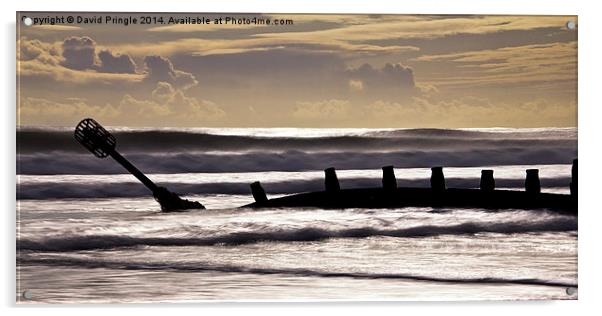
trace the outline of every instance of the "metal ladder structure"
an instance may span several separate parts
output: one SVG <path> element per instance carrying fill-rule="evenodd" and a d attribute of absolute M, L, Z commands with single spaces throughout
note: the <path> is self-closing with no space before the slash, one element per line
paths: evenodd
<path fill-rule="evenodd" d="M 131 163 L 127 159 L 117 152 L 116 148 L 117 142 L 116 138 L 92 118 L 87 118 L 79 122 L 75 129 L 74 134 L 75 139 L 95 156 L 99 158 L 105 158 L 110 156 L 145 185 L 152 193 L 156 201 L 160 204 L 162 211 L 169 212 L 191 209 L 206 209 L 201 203 L 180 198 L 178 195 L 163 187 L 158 186 Z"/>

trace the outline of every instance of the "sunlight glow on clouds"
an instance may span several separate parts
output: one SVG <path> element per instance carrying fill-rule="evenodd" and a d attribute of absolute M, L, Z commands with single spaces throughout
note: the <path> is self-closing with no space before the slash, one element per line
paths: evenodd
<path fill-rule="evenodd" d="M 100 117 L 108 125 L 154 126 L 409 127 L 576 126 L 577 32 L 565 29 L 567 16 L 422 16 L 382 15 L 264 15 L 271 18 L 293 19 L 296 24 L 287 26 L 235 26 L 179 25 L 123 28 L 105 25 L 42 28 L 37 26 L 20 30 L 17 46 L 20 103 L 18 123 L 22 125 L 70 125 L 86 116 Z"/>

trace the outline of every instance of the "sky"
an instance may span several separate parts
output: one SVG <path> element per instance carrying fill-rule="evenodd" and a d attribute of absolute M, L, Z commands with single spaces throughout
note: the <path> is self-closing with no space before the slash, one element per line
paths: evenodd
<path fill-rule="evenodd" d="M 163 17 L 165 23 L 127 25 L 107 23 L 17 26 L 17 126 L 75 126 L 82 118 L 91 117 L 108 126 L 155 127 L 264 127 L 437 128 L 514 127 L 577 127 L 577 30 L 567 28 L 567 21 L 577 22 L 577 16 L 378 15 L 195 14 L 155 14 L 155 18 Z M 227 24 L 168 24 L 169 17 L 204 17 L 212 21 L 220 17 L 292 20 L 290 25 Z M 41 18 L 66 14 L 46 13 L 20 13 L 18 20 L 24 16 Z M 127 17 L 131 14 L 75 14 L 85 17 Z M 138 17 L 150 14 L 133 14 Z"/>

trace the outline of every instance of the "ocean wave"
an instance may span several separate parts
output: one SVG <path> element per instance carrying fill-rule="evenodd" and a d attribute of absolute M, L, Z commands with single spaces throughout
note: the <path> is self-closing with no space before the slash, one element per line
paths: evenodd
<path fill-rule="evenodd" d="M 155 270 L 177 272 L 213 272 L 259 274 L 281 274 L 305 277 L 342 278 L 367 279 L 380 279 L 409 280 L 430 282 L 453 283 L 498 284 L 511 284 L 568 287 L 577 287 L 577 283 L 572 283 L 553 280 L 545 280 L 534 278 L 506 278 L 492 277 L 470 278 L 454 278 L 396 273 L 369 273 L 355 272 L 323 271 L 307 269 L 289 268 L 265 268 L 228 265 L 218 265 L 202 263 L 166 263 L 106 261 L 90 260 L 75 258 L 25 258 L 17 258 L 17 265 L 31 264 L 29 265 L 63 266 L 93 269 L 100 268 L 134 270 Z"/>
<path fill-rule="evenodd" d="M 413 129 L 399 129 L 387 130 L 367 131 L 364 135 L 387 137 L 444 137 L 481 138 L 511 138 L 534 139 L 564 139 L 577 138 L 577 128 L 489 128 L 451 129 L 429 128 L 415 128 Z"/>
<path fill-rule="evenodd" d="M 444 226 L 426 225 L 400 229 L 386 230 L 369 227 L 353 228 L 334 230 L 312 227 L 297 229 L 287 229 L 271 231 L 262 231 L 236 232 L 210 237 L 193 237 L 189 238 L 175 237 L 138 237 L 118 235 L 101 235 L 49 237 L 39 240 L 21 239 L 17 241 L 17 249 L 21 251 L 40 251 L 63 252 L 145 246 L 165 246 L 169 247 L 188 246 L 232 246 L 264 242 L 299 242 L 318 241 L 333 238 L 365 238 L 375 236 L 407 238 L 418 237 L 427 237 L 443 235 L 470 235 L 480 233 L 498 233 L 505 234 L 537 232 L 577 231 L 577 218 L 564 217 L 535 222 L 510 222 L 500 223 L 470 222 L 454 225 Z"/>
<path fill-rule="evenodd" d="M 37 200 L 67 198 L 97 198 L 150 196 L 150 191 L 139 182 L 102 183 L 51 183 L 37 182 L 39 183 L 18 184 L 16 193 L 17 199 L 33 199 Z M 246 183 L 236 182 L 206 183 L 197 184 L 191 183 L 156 183 L 181 195 L 202 194 L 251 194 L 249 184 L 257 180 L 249 178 Z M 267 194 L 288 194 L 304 192 L 320 191 L 324 190 L 324 179 L 297 180 L 293 181 L 284 179 L 280 182 L 261 182 Z M 381 179 L 359 178 L 347 178 L 339 180 L 342 188 L 381 187 Z M 460 188 L 479 188 L 480 178 L 446 178 L 447 187 Z M 541 178 L 541 187 L 546 188 L 567 187 L 571 180 L 567 177 L 558 177 L 556 178 Z M 430 187 L 429 177 L 421 179 L 397 179 L 398 187 Z M 499 178 L 495 180 L 497 188 L 524 188 L 524 179 L 507 179 Z"/>
<path fill-rule="evenodd" d="M 175 173 L 293 171 L 322 170 L 331 166 L 340 169 L 378 169 L 386 165 L 393 165 L 400 168 L 442 166 L 451 167 L 469 167 L 503 165 L 569 164 L 577 155 L 576 147 L 543 147 L 536 144 L 524 147 L 489 149 L 475 148 L 466 150 L 452 147 L 447 151 L 421 150 L 379 152 L 361 152 L 350 151 L 328 152 L 307 152 L 296 150 L 290 150 L 276 153 L 272 152 L 210 153 L 171 153 L 168 148 L 164 154 L 148 153 L 125 154 L 126 158 L 145 173 Z M 17 154 L 17 174 L 117 174 L 124 173 L 124 169 L 110 158 L 100 160 L 89 154 L 78 154 L 58 152 L 54 153 Z"/>
<path fill-rule="evenodd" d="M 283 151 L 290 150 L 313 151 L 380 151 L 409 149 L 416 150 L 443 150 L 469 148 L 492 149 L 520 147 L 527 148 L 534 146 L 541 148 L 563 147 L 576 148 L 577 141 L 576 131 L 556 130 L 547 130 L 539 132 L 512 132 L 498 133 L 479 131 L 439 129 L 408 129 L 410 130 L 369 131 L 356 135 L 336 135 L 317 137 L 230 135 L 223 135 L 203 133 L 194 133 L 183 131 L 119 131 L 114 133 L 118 141 L 118 149 L 125 153 L 191 151 L 201 152 L 218 151 Z M 17 134 L 17 152 L 21 154 L 61 151 L 77 153 L 83 153 L 86 151 L 74 140 L 72 131 L 51 131 L 31 129 L 18 129 Z"/>

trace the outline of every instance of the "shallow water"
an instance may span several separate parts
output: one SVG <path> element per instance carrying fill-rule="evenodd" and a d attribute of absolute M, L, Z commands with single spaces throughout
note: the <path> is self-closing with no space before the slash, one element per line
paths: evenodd
<path fill-rule="evenodd" d="M 258 299 L 391 299 L 411 300 L 424 299 L 495 299 L 574 298 L 566 294 L 566 288 L 577 286 L 577 223 L 575 217 L 543 211 L 512 210 L 496 212 L 468 209 L 447 210 L 422 208 L 360 210 L 278 209 L 255 210 L 245 209 L 226 209 L 167 214 L 157 213 L 153 199 L 139 198 L 129 199 L 70 201 L 20 201 L 19 262 L 19 291 L 29 290 L 35 301 L 47 302 L 70 301 L 144 301 Z"/>

